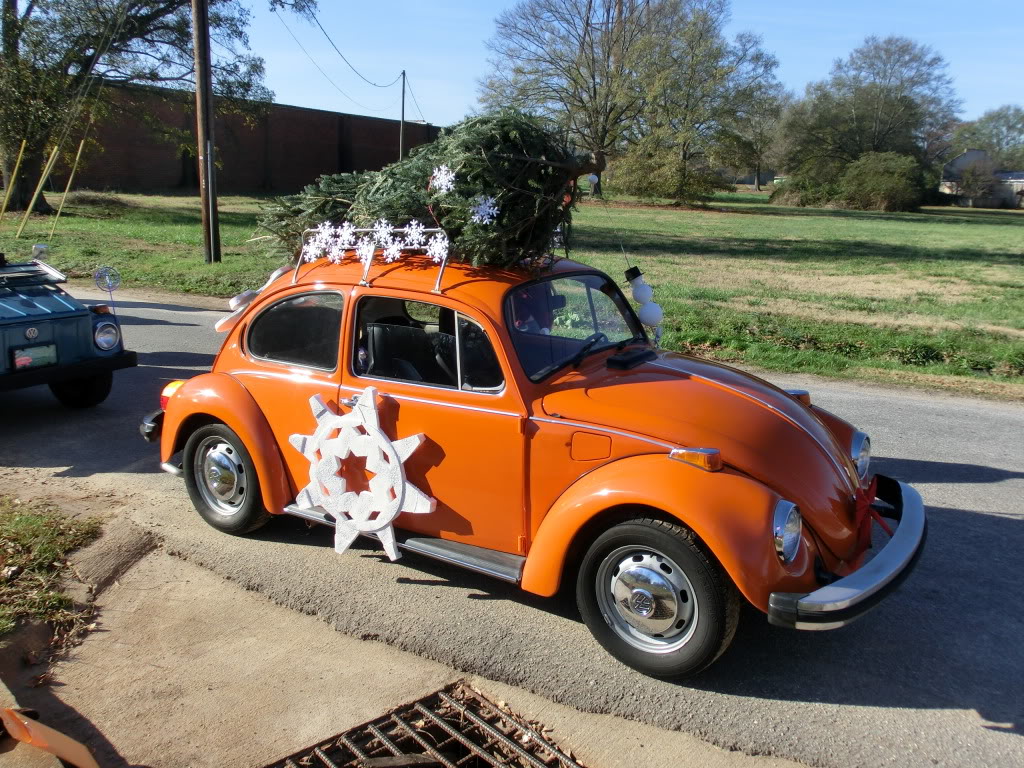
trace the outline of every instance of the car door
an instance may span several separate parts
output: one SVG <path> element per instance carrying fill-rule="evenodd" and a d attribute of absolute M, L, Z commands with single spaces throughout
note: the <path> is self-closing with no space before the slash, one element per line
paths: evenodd
<path fill-rule="evenodd" d="M 292 492 L 296 493 L 310 481 L 310 461 L 288 441 L 292 434 L 309 434 L 317 425 L 309 399 L 318 395 L 329 408 L 337 409 L 341 326 L 344 298 L 338 291 L 307 291 L 288 295 L 270 303 L 257 313 L 242 332 L 243 350 L 247 366 L 232 371 L 232 375 L 240 381 L 259 405 L 271 428 L 288 472 Z"/>
<path fill-rule="evenodd" d="M 342 397 L 354 395 L 371 386 L 377 389 L 380 426 L 393 441 L 421 434 L 424 441 L 403 464 L 407 480 L 437 502 L 431 514 L 402 514 L 395 525 L 404 530 L 514 554 L 525 554 L 524 471 L 524 410 L 508 374 L 507 364 L 494 343 L 495 334 L 484 324 L 447 299 L 412 301 L 398 293 L 375 289 L 358 290 L 352 300 L 348 353 L 341 388 Z"/>

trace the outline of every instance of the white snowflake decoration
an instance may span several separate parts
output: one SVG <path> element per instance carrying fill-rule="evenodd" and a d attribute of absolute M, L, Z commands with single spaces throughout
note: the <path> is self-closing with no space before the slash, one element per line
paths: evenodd
<path fill-rule="evenodd" d="M 435 263 L 442 263 L 447 259 L 449 247 L 449 241 L 445 232 L 438 232 L 431 237 L 427 246 L 426 253 Z"/>
<path fill-rule="evenodd" d="M 355 227 L 351 222 L 347 221 L 336 231 L 336 236 L 339 243 L 346 248 L 350 248 L 354 246 L 356 239 Z"/>
<path fill-rule="evenodd" d="M 356 247 L 356 256 L 364 265 L 369 264 L 372 259 L 376 249 L 375 241 L 369 237 L 363 237 L 358 240 Z"/>
<path fill-rule="evenodd" d="M 426 237 L 424 233 L 425 227 L 419 220 L 413 220 L 408 223 L 404 229 L 404 241 L 405 247 L 414 248 L 423 246 L 426 241 Z"/>
<path fill-rule="evenodd" d="M 442 165 L 434 169 L 430 182 L 430 187 L 438 192 L 443 193 L 449 192 L 453 189 L 456 176 L 454 172 L 445 165 Z"/>
<path fill-rule="evenodd" d="M 478 196 L 476 199 L 476 204 L 471 208 L 472 214 L 471 220 L 476 223 L 487 224 L 493 223 L 496 219 L 500 211 L 498 207 L 496 198 L 492 196 Z"/>
<path fill-rule="evenodd" d="M 401 257 L 403 244 L 401 240 L 389 236 L 386 242 L 382 243 L 383 247 L 383 257 L 385 262 L 390 263 L 395 261 Z"/>
<path fill-rule="evenodd" d="M 317 426 L 311 435 L 294 434 L 289 437 L 290 444 L 310 461 L 309 482 L 296 497 L 296 505 L 303 509 L 318 507 L 335 519 L 335 551 L 343 553 L 360 533 L 371 533 L 378 537 L 391 561 L 400 558 L 392 524 L 400 513 L 425 514 L 435 511 L 436 502 L 407 480 L 403 464 L 424 441 L 423 433 L 393 441 L 380 428 L 375 387 L 368 387 L 354 399 L 356 403 L 350 412 L 342 415 L 332 411 L 319 394 L 308 400 Z M 369 482 L 369 489 L 358 492 L 348 490 L 347 481 L 338 474 L 348 457 L 364 458 L 366 471 L 373 475 Z"/>
<path fill-rule="evenodd" d="M 376 221 L 373 227 L 373 239 L 377 244 L 382 246 L 392 238 L 392 225 L 385 219 L 381 218 Z"/>
<path fill-rule="evenodd" d="M 313 261 L 328 252 L 334 242 L 334 238 L 336 230 L 329 222 L 323 222 L 314 230 L 310 238 L 303 246 L 302 251 L 302 258 L 306 261 Z"/>

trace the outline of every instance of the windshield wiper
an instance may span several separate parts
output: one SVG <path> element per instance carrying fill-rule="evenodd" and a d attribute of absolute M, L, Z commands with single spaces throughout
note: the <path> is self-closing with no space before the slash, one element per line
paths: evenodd
<path fill-rule="evenodd" d="M 630 344 L 645 341 L 644 336 L 633 336 L 616 343 L 615 347 L 617 351 L 620 351 Z"/>
<path fill-rule="evenodd" d="M 571 359 L 572 368 L 577 368 L 587 354 L 600 342 L 608 342 L 608 338 L 603 334 L 595 334 L 587 339 Z"/>

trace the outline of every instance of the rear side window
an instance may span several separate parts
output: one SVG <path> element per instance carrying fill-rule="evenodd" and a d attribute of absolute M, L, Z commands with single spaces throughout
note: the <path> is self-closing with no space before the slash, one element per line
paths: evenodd
<path fill-rule="evenodd" d="M 311 293 L 291 297 L 274 305 L 260 313 L 249 327 L 247 349 L 251 355 L 271 361 L 331 370 L 337 366 L 343 299 L 338 293 Z"/>

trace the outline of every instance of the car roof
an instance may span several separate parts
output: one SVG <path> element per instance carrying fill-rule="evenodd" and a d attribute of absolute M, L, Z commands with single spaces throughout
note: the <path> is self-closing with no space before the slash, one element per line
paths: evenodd
<path fill-rule="evenodd" d="M 539 278 L 581 271 L 594 272 L 599 270 L 566 258 L 556 260 L 542 272 L 524 269 L 510 269 L 491 266 L 477 266 L 460 262 L 450 262 L 445 266 L 441 281 L 440 294 L 482 308 L 500 309 L 502 299 L 511 287 Z M 425 256 L 409 255 L 389 264 L 384 263 L 379 251 L 369 269 L 367 281 L 374 288 L 397 290 L 422 293 L 431 293 L 437 281 L 440 266 Z M 338 264 L 321 259 L 306 265 L 300 265 L 295 284 L 300 285 L 313 285 L 325 283 L 359 284 L 362 278 L 363 264 L 351 257 Z M 280 278 L 280 282 L 291 282 L 295 277 L 291 273 Z"/>

